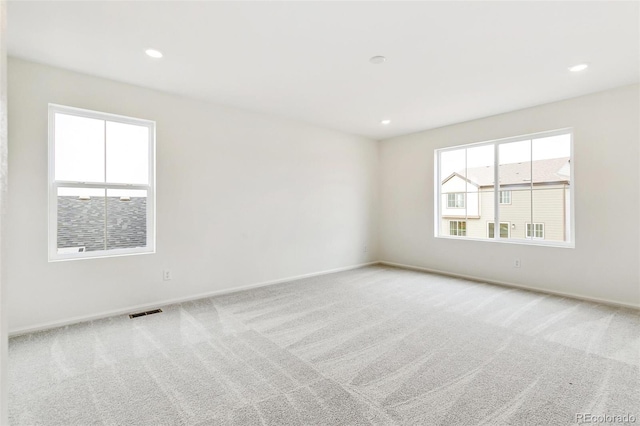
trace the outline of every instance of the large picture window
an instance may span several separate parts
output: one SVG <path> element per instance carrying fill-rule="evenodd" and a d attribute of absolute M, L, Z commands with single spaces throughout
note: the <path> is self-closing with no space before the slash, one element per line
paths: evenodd
<path fill-rule="evenodd" d="M 57 105 L 49 105 L 49 260 L 58 260 L 154 252 L 155 247 L 155 175 L 154 170 L 155 122 Z"/>
<path fill-rule="evenodd" d="M 535 244 L 573 246 L 574 241 L 573 222 L 573 183 L 572 132 L 567 129 L 435 150 L 437 173 L 435 197 L 436 221 L 436 237 L 449 237 L 453 235 L 470 239 Z M 451 225 L 452 221 L 465 222 L 465 234 L 452 231 Z"/>

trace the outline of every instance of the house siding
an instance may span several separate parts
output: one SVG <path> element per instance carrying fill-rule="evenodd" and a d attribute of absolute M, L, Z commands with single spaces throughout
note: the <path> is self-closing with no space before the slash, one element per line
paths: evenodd
<path fill-rule="evenodd" d="M 478 192 L 478 186 L 461 178 L 458 176 L 454 176 L 442 185 L 441 200 L 442 216 L 445 217 L 457 218 L 472 217 L 480 217 L 480 202 Z M 465 193 L 466 208 L 448 208 L 447 203 L 447 195 L 450 193 Z"/>
<path fill-rule="evenodd" d="M 553 241 L 566 241 L 569 237 L 567 226 L 567 216 L 569 212 L 568 200 L 569 194 L 568 185 L 534 185 L 533 196 L 529 188 L 523 188 L 511 189 L 511 204 L 500 204 L 500 223 L 509 222 L 510 239 L 526 239 L 526 223 L 531 223 L 531 214 L 533 210 L 533 223 L 544 223 L 545 232 L 544 240 Z M 494 195 L 493 188 L 482 188 L 480 192 L 481 208 L 481 215 L 479 219 L 467 218 L 467 237 L 476 238 L 488 238 L 488 223 L 494 221 Z M 441 225 L 441 232 L 445 235 L 449 235 L 449 221 L 454 219 L 443 217 Z M 531 204 L 533 198 L 533 209 Z"/>

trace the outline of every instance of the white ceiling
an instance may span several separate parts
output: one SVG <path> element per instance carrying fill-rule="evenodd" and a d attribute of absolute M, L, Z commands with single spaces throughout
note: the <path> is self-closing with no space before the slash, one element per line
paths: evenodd
<path fill-rule="evenodd" d="M 219 103 L 282 116 L 379 139 L 473 119 L 638 82 L 640 71 L 639 2 L 318 2 L 100 2 L 8 2 L 8 49 L 10 55 L 103 77 Z M 582 74 L 569 73 L 566 67 L 583 62 L 590 62 L 590 68 Z M 161 50 L 165 56 L 162 60 L 152 60 L 143 53 L 149 46 Z M 373 55 L 386 55 L 388 62 L 374 66 L 367 61 Z M 393 120 L 389 127 L 379 124 L 384 117 Z"/>

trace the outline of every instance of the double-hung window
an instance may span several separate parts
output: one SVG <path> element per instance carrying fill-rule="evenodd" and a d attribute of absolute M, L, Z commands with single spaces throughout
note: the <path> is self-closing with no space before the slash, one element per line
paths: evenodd
<path fill-rule="evenodd" d="M 49 109 L 49 260 L 59 260 L 155 252 L 155 122 L 146 120 L 50 104 Z"/>
<path fill-rule="evenodd" d="M 435 150 L 436 179 L 435 184 L 435 237 L 462 237 L 467 239 L 574 247 L 574 235 L 573 170 L 574 166 L 572 132 L 570 128 L 472 144 L 449 147 Z M 464 222 L 464 231 L 458 226 Z"/>

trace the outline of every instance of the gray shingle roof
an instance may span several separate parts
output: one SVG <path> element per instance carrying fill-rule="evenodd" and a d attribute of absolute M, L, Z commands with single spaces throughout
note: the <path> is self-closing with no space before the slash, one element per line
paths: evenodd
<path fill-rule="evenodd" d="M 77 197 L 69 196 L 60 196 L 58 200 L 58 227 L 57 232 L 58 248 L 77 247 L 86 247 L 86 251 L 105 250 L 105 197 L 93 197 L 88 200 L 81 200 Z M 119 197 L 108 197 L 106 201 L 107 213 L 107 249 L 132 248 L 146 246 L 146 197 L 131 197 L 130 201 L 121 201 Z"/>
<path fill-rule="evenodd" d="M 531 169 L 533 169 L 533 184 L 557 182 L 570 183 L 570 174 L 569 157 L 557 158 L 518 163 L 504 164 L 499 166 L 500 185 L 516 185 L 527 184 L 531 182 Z M 475 168 L 469 168 L 466 175 L 468 180 L 482 187 L 494 185 L 494 167 L 477 167 Z M 454 173 L 464 178 L 464 171 Z M 448 180 L 452 176 L 448 176 L 444 181 Z"/>

